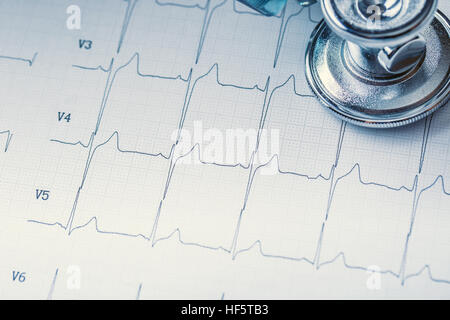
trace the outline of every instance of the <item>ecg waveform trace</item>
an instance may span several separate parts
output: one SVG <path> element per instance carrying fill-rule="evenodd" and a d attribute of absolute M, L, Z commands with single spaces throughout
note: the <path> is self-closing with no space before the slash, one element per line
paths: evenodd
<path fill-rule="evenodd" d="M 3 135 L 7 136 L 6 137 L 5 145 L 4 148 L 4 152 L 7 152 L 12 139 L 13 135 L 10 131 L 11 130 L 7 130 L 3 131 L 0 131 L 0 136 Z"/>
<path fill-rule="evenodd" d="M 194 152 L 199 150 L 200 146 L 197 144 L 193 146 L 190 152 L 174 159 L 174 150 L 178 142 L 178 138 L 172 146 L 169 154 L 154 154 L 133 150 L 125 150 L 120 147 L 118 131 L 114 132 L 107 140 L 93 147 L 94 137 L 97 132 L 106 107 L 108 96 L 118 72 L 136 60 L 136 74 L 141 77 L 150 77 L 168 80 L 182 81 L 187 83 L 187 92 L 179 127 L 179 133 L 183 127 L 185 116 L 189 108 L 189 103 L 198 82 L 215 71 L 215 80 L 219 86 L 230 86 L 242 90 L 257 90 L 266 93 L 264 106 L 262 110 L 258 138 L 260 135 L 271 100 L 276 91 L 285 86 L 292 81 L 294 94 L 306 98 L 314 98 L 310 95 L 298 93 L 295 87 L 295 76 L 291 76 L 282 84 L 273 88 L 268 96 L 270 81 L 270 76 L 264 89 L 256 85 L 252 87 L 245 87 L 222 83 L 219 79 L 218 64 L 213 65 L 209 71 L 196 79 L 190 87 L 192 69 L 186 79 L 181 76 L 172 77 L 144 74 L 139 69 L 139 54 L 135 53 L 127 63 L 117 68 L 113 75 L 105 92 L 105 96 L 95 130 L 88 143 L 84 144 L 80 141 L 74 143 L 57 140 L 52 141 L 69 145 L 79 145 L 85 148 L 89 148 L 89 155 L 82 183 L 79 189 L 73 210 L 66 224 L 57 223 L 47 223 L 34 220 L 29 221 L 49 225 L 57 225 L 68 231 L 69 235 L 76 230 L 86 227 L 94 222 L 96 230 L 100 233 L 136 237 L 141 237 L 151 242 L 154 247 L 158 242 L 169 239 L 178 234 L 178 241 L 184 245 L 192 245 L 214 250 L 221 250 L 232 255 L 233 259 L 255 247 L 259 247 L 261 255 L 267 257 L 306 262 L 318 268 L 330 264 L 341 258 L 344 265 L 350 269 L 368 270 L 367 267 L 347 264 L 343 251 L 334 258 L 328 261 L 320 261 L 320 250 L 324 232 L 335 190 L 341 180 L 356 172 L 360 183 L 364 185 L 373 185 L 395 191 L 405 190 L 412 193 L 417 193 L 414 202 L 410 230 L 412 230 L 418 201 L 424 192 L 441 183 L 442 192 L 446 195 L 450 195 L 445 189 L 444 179 L 441 175 L 430 185 L 418 191 L 418 176 L 422 170 L 432 117 L 428 119 L 425 124 L 422 145 L 422 152 L 418 166 L 418 174 L 415 178 L 412 186 L 406 186 L 394 187 L 371 181 L 364 181 L 361 175 L 361 169 L 359 164 L 355 164 L 350 171 L 341 176 L 335 177 L 335 170 L 338 165 L 342 146 L 344 140 L 346 124 L 342 123 L 336 152 L 336 159 L 329 172 L 318 176 L 309 176 L 301 173 L 284 171 L 279 167 L 278 155 L 274 155 L 268 163 L 253 167 L 252 160 L 247 164 L 238 163 L 234 164 L 224 164 L 210 163 L 200 160 L 203 165 L 215 165 L 235 167 L 239 166 L 245 169 L 249 169 L 249 180 L 244 202 L 239 217 L 231 247 L 222 246 L 218 247 L 211 247 L 197 243 L 182 241 L 181 230 L 177 229 L 170 234 L 156 239 L 156 234 L 161 207 L 169 190 L 170 182 L 178 161 Z M 272 161 L 276 161 L 278 173 L 298 176 L 313 180 L 320 179 L 329 181 L 331 185 L 326 215 L 320 233 L 316 254 L 312 257 L 288 257 L 264 253 L 262 244 L 258 239 L 250 248 L 238 249 L 239 226 L 245 211 L 246 205 L 255 176 L 258 171 L 269 165 Z M 165 185 L 164 194 L 150 235 L 138 234 L 129 234 L 118 231 L 105 231 L 98 227 L 98 217 L 93 217 L 85 223 L 76 226 L 72 226 L 77 206 L 78 197 L 83 188 L 91 162 L 96 152 L 107 143 L 112 143 L 113 139 L 117 140 L 115 144 L 118 152 L 144 155 L 163 158 L 171 161 Z M 431 281 L 442 283 L 450 283 L 450 280 L 433 278 L 430 266 L 426 265 L 418 272 L 405 275 L 404 270 L 406 264 L 407 248 L 411 232 L 410 232 L 405 242 L 405 250 L 402 259 L 402 265 L 400 271 L 383 270 L 379 273 L 388 274 L 401 279 L 402 283 L 412 277 L 420 275 L 426 270 Z M 113 69 L 111 64 L 108 68 L 98 67 L 93 68 L 76 66 L 87 70 L 98 70 L 111 73 Z M 256 155 L 257 149 L 252 154 L 251 159 Z"/>

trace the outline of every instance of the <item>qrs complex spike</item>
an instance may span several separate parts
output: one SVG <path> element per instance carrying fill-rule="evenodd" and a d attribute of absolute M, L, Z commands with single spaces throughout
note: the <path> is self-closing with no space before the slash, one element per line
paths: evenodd
<path fill-rule="evenodd" d="M 6 137 L 6 140 L 4 150 L 4 152 L 7 152 L 8 150 L 9 144 L 10 146 L 11 140 L 13 135 L 10 130 L 5 130 L 7 131 L 2 131 L 0 132 L 0 136 L 3 135 L 7 136 Z"/>

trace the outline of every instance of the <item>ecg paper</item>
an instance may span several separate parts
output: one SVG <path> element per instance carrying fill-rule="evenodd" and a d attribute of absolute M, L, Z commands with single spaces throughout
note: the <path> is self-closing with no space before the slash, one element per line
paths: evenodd
<path fill-rule="evenodd" d="M 50 299 L 92 298 L 151 299 L 182 298 L 189 299 L 450 298 L 450 108 L 444 108 L 425 120 L 407 127 L 389 130 L 365 129 L 341 122 L 319 105 L 304 77 L 304 55 L 311 32 L 322 18 L 319 6 L 302 8 L 293 0 L 278 17 L 264 17 L 232 0 L 109 0 L 105 1 L 1 0 L 0 5 L 0 287 L 0 297 Z M 234 145 L 223 137 L 250 133 L 240 152 L 233 153 Z M 440 1 L 440 9 L 450 15 L 449 1 Z M 210 147 L 213 139 L 225 152 Z"/>

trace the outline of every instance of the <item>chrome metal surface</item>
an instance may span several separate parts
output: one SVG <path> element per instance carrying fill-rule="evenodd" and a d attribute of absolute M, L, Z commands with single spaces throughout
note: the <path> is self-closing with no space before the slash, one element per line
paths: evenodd
<path fill-rule="evenodd" d="M 356 8 L 359 14 L 363 17 L 367 19 L 375 14 L 379 18 L 387 19 L 391 19 L 398 15 L 401 11 L 403 4 L 403 0 L 354 0 L 358 3 Z"/>
<path fill-rule="evenodd" d="M 390 47 L 386 47 L 380 50 L 378 54 L 378 60 L 385 70 L 389 72 L 394 74 L 398 74 L 406 72 L 410 70 L 416 66 L 421 60 L 426 51 L 426 41 L 420 34 L 413 39 L 400 46 L 392 48 Z"/>
<path fill-rule="evenodd" d="M 401 45 L 414 38 L 426 28 L 431 22 L 437 9 L 438 0 L 321 0 L 321 7 L 326 21 L 330 28 L 341 37 L 360 46 L 375 48 L 394 47 Z"/>
<path fill-rule="evenodd" d="M 320 100 L 330 110 L 342 118 L 356 124 L 369 127 L 394 127 L 414 122 L 432 113 L 448 101 L 449 95 L 450 65 L 450 27 L 448 19 L 442 13 L 437 12 L 434 18 L 428 26 L 422 29 L 423 38 L 426 39 L 426 52 L 414 68 L 398 74 L 390 73 L 381 68 L 376 53 L 380 50 L 367 48 L 363 49 L 341 38 L 322 20 L 313 33 L 306 54 L 306 74 L 309 84 Z M 330 1 L 322 0 L 322 4 Z"/>

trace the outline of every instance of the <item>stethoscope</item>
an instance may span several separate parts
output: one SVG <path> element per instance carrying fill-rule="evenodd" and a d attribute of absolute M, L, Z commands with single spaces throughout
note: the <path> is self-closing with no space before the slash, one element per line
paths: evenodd
<path fill-rule="evenodd" d="M 438 0 L 319 0 L 324 17 L 312 33 L 305 55 L 305 63 L 306 77 L 311 88 L 322 103 L 337 116 L 347 121 L 361 126 L 387 128 L 405 125 L 423 119 L 447 103 L 449 97 L 450 61 L 449 19 L 437 9 Z M 267 16 L 279 14 L 286 4 L 287 0 L 238 0 Z M 306 6 L 317 2 L 317 0 L 296 0 L 302 5 Z"/>

